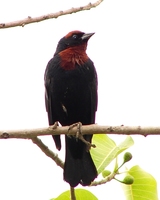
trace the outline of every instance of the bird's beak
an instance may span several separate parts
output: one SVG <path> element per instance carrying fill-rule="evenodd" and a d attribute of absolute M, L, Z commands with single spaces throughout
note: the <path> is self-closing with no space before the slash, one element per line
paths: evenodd
<path fill-rule="evenodd" d="M 86 33 L 82 35 L 81 39 L 84 40 L 88 40 L 91 36 L 95 34 L 96 33 Z"/>

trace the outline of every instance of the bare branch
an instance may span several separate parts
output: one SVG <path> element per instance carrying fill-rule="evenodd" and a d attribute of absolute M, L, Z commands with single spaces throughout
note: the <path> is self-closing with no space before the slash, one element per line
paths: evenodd
<path fill-rule="evenodd" d="M 24 26 L 31 23 L 40 22 L 48 19 L 57 18 L 60 16 L 71 14 L 75 13 L 80 11 L 89 10 L 93 8 L 98 6 L 103 0 L 99 0 L 94 3 L 90 3 L 84 6 L 79 7 L 75 8 L 73 8 L 63 11 L 61 11 L 54 13 L 47 14 L 45 15 L 32 18 L 33 17 L 29 16 L 25 19 L 11 22 L 5 23 L 0 23 L 0 28 L 9 28 L 19 26 L 25 27 Z"/>
<path fill-rule="evenodd" d="M 111 173 L 110 175 L 103 179 L 99 181 L 93 181 L 90 186 L 95 186 L 105 184 L 115 178 L 116 172 Z"/>
<path fill-rule="evenodd" d="M 58 155 L 51 151 L 39 138 L 35 137 L 33 137 L 32 140 L 32 142 L 38 146 L 45 154 L 53 160 L 54 160 L 56 164 L 62 168 L 64 167 L 64 163 L 63 162 L 58 156 Z"/>
<path fill-rule="evenodd" d="M 110 134 L 129 135 L 141 135 L 145 136 L 150 135 L 160 135 L 160 127 L 151 127 L 131 126 L 123 126 L 125 125 L 117 126 L 101 126 L 94 124 L 92 125 L 83 125 L 81 129 L 82 131 L 82 135 L 89 134 Z M 76 135 L 77 131 L 76 127 L 72 129 L 68 132 L 69 126 L 60 127 L 50 126 L 51 127 L 32 129 L 16 130 L 12 130 L 0 131 L 0 139 L 14 138 L 21 139 L 33 139 L 34 137 L 48 135 L 59 135 L 63 134 L 72 135 Z"/>
<path fill-rule="evenodd" d="M 76 200 L 75 191 L 73 187 L 70 187 L 71 200 Z"/>

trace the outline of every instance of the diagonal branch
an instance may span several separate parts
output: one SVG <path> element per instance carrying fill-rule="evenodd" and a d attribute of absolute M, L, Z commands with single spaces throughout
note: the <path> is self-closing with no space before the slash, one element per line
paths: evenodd
<path fill-rule="evenodd" d="M 94 124 L 90 125 L 83 125 L 81 129 L 82 133 L 82 135 L 87 134 L 110 134 L 129 135 L 140 135 L 144 136 L 151 135 L 160 135 L 160 127 L 151 127 L 131 126 L 123 126 L 125 125 L 117 126 L 102 126 Z M 72 128 L 68 133 L 69 126 L 65 126 L 61 127 L 60 126 L 54 127 L 56 126 L 49 126 L 51 127 L 33 129 L 11 130 L 5 130 L 7 131 L 0 130 L 0 139 L 14 138 L 21 139 L 33 139 L 34 137 L 48 135 L 59 135 L 63 134 L 72 135 L 76 135 L 77 131 L 77 129 L 76 127 Z"/>
<path fill-rule="evenodd" d="M 64 167 L 64 163 L 63 162 L 58 156 L 58 155 L 51 151 L 39 138 L 35 137 L 33 137 L 32 140 L 32 142 L 38 146 L 45 154 L 53 160 L 54 160 L 56 164 L 62 168 Z"/>
<path fill-rule="evenodd" d="M 90 3 L 84 6 L 73 8 L 63 11 L 61 11 L 54 13 L 47 14 L 45 15 L 32 18 L 33 17 L 29 16 L 25 19 L 11 22 L 5 23 L 0 23 L 0 28 L 7 28 L 19 26 L 25 27 L 24 26 L 31 23 L 40 22 L 48 19 L 57 18 L 60 16 L 71 14 L 82 11 L 87 10 L 89 10 L 93 8 L 98 6 L 103 0 L 99 0 L 94 3 Z"/>
<path fill-rule="evenodd" d="M 105 184 L 108 182 L 109 182 L 113 179 L 115 178 L 116 173 L 114 172 L 110 174 L 110 175 L 103 179 L 98 181 L 93 181 L 90 186 L 95 186 Z"/>

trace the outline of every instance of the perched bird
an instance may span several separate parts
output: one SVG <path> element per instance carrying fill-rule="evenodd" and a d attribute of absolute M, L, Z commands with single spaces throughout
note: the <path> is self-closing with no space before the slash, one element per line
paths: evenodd
<path fill-rule="evenodd" d="M 57 120 L 62 126 L 71 125 L 76 122 L 80 122 L 84 125 L 95 124 L 95 115 L 97 108 L 97 74 L 93 63 L 90 59 L 86 53 L 87 43 L 89 39 L 94 33 L 86 33 L 79 31 L 71 31 L 59 41 L 56 51 L 52 59 L 48 63 L 46 69 L 44 78 L 45 82 L 45 100 L 46 108 L 48 115 L 49 125 L 53 125 Z M 74 187 L 78 185 L 80 182 L 83 186 L 90 185 L 93 180 L 97 177 L 97 171 L 93 161 L 86 145 L 82 140 L 78 139 L 74 136 L 65 136 L 66 150 L 64 169 L 64 180 L 70 184 L 70 186 Z M 57 150 L 61 150 L 61 143 L 60 136 L 53 136 Z M 84 135 L 85 140 L 91 143 L 92 135 Z"/>

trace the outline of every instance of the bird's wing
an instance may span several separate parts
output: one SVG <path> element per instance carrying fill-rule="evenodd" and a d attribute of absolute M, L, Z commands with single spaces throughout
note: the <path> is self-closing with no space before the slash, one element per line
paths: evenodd
<path fill-rule="evenodd" d="M 56 121 L 58 121 L 56 114 L 56 112 L 54 112 L 53 105 L 54 107 L 53 95 L 52 95 L 54 91 L 53 92 L 54 84 L 54 80 L 53 76 L 51 79 L 51 73 L 53 73 L 54 67 L 54 61 L 55 60 L 51 59 L 48 64 L 46 68 L 44 79 L 45 85 L 45 102 L 46 110 L 48 114 L 48 117 L 49 125 L 53 125 Z M 57 136 L 53 136 L 54 142 L 55 140 L 56 147 L 59 151 L 61 148 L 61 144 L 60 137 L 58 134 Z"/>
<path fill-rule="evenodd" d="M 89 85 L 90 97 L 91 113 L 92 118 L 91 123 L 95 123 L 95 112 L 97 111 L 98 99 L 98 93 L 97 95 L 98 85 L 97 74 L 93 63 L 90 59 L 88 62 L 91 70 L 92 70 L 91 76 L 92 78 Z"/>

